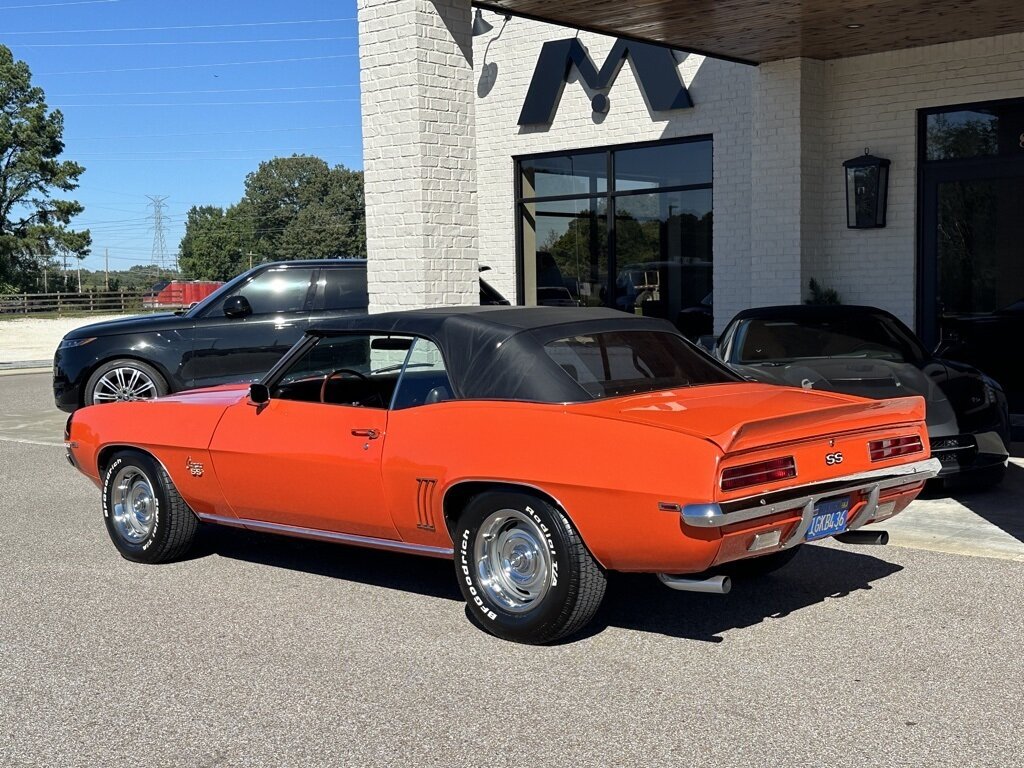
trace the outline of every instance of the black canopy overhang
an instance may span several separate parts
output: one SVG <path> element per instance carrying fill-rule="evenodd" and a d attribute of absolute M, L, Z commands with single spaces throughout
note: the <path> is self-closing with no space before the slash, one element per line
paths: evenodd
<path fill-rule="evenodd" d="M 648 330 L 681 335 L 669 322 L 601 308 L 525 307 L 460 307 L 416 310 L 339 318 L 310 329 L 307 334 L 318 337 L 358 333 L 407 335 L 425 338 L 437 344 L 442 354 L 456 396 L 463 398 L 516 400 L 554 403 L 579 401 L 591 398 L 542 350 L 545 344 L 556 339 L 601 332 Z"/>

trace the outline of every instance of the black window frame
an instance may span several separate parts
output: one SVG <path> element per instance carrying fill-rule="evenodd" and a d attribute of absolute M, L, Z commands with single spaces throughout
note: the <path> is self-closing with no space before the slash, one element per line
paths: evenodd
<path fill-rule="evenodd" d="M 512 156 L 514 175 L 514 216 L 516 251 L 516 305 L 524 306 L 526 302 L 525 289 L 525 255 L 523 251 L 523 223 L 522 206 L 525 202 L 538 203 L 578 200 L 605 200 L 607 271 L 607 296 L 614 296 L 614 283 L 618 265 L 616 249 L 616 200 L 621 197 L 701 190 L 709 190 L 711 194 L 711 211 L 714 212 L 714 134 L 701 134 L 692 136 L 653 140 L 621 144 L 613 144 L 516 155 Z M 615 153 L 621 151 L 682 144 L 709 142 L 711 151 L 711 181 L 707 183 L 668 186 L 633 190 L 615 190 Z M 535 196 L 523 196 L 522 163 L 527 160 L 601 153 L 606 154 L 606 191 L 590 194 L 578 194 Z M 713 263 L 714 243 L 712 235 L 711 251 Z"/>
<path fill-rule="evenodd" d="M 967 158 L 927 159 L 927 140 L 928 118 L 936 114 L 966 110 L 977 110 L 1003 106 L 1024 106 L 1024 97 L 938 105 L 917 110 L 916 186 L 916 263 L 915 332 L 926 349 L 934 350 L 940 342 L 940 321 L 934 303 L 938 296 L 938 262 L 936 256 L 935 228 L 936 200 L 934 195 L 937 185 L 941 182 L 987 180 L 1019 176 L 1024 169 L 1024 159 L 1005 155 L 976 156 Z"/>

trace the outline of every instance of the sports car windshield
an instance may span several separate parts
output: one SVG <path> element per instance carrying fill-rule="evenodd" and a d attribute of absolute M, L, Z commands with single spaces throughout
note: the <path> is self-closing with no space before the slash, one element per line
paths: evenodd
<path fill-rule="evenodd" d="M 548 342 L 544 348 L 547 355 L 593 399 L 698 385 L 737 381 L 736 377 L 672 333 L 655 331 L 611 331 L 568 337 Z"/>
<path fill-rule="evenodd" d="M 735 362 L 742 364 L 783 364 L 801 359 L 842 357 L 879 359 L 897 362 L 914 362 L 921 357 L 913 342 L 897 324 L 885 316 L 865 314 L 836 317 L 804 318 L 796 320 L 757 318 L 747 321 L 737 334 Z"/>

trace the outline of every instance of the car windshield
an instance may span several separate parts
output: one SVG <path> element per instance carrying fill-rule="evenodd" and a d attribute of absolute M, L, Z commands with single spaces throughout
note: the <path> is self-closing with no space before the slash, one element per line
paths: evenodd
<path fill-rule="evenodd" d="M 674 333 L 654 331 L 613 331 L 568 337 L 549 342 L 543 347 L 548 356 L 593 399 L 682 387 L 737 381 L 736 377 Z"/>
<path fill-rule="evenodd" d="M 784 364 L 798 360 L 814 358 L 867 358 L 901 362 L 914 362 L 920 358 L 920 352 L 907 331 L 903 330 L 895 321 L 882 315 L 868 314 L 851 314 L 832 317 L 808 317 L 797 320 L 757 318 L 747 321 L 739 330 L 733 359 L 740 364 Z"/>

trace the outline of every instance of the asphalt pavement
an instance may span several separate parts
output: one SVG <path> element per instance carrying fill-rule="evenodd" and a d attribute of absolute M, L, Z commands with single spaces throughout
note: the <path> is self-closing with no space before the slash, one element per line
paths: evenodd
<path fill-rule="evenodd" d="M 46 376 L 0 376 L 0 766 L 483 766 L 998 766 L 1019 765 L 1024 743 L 1018 721 L 1024 708 L 1024 563 L 1009 558 L 955 554 L 921 548 L 808 545 L 789 567 L 760 581 L 738 582 L 726 597 L 670 592 L 650 577 L 615 576 L 600 617 L 585 634 L 553 647 L 525 647 L 496 640 L 470 624 L 447 562 L 215 529 L 205 530 L 192 559 L 160 567 L 132 564 L 119 557 L 104 532 L 97 489 L 66 464 L 59 442 L 64 417 L 49 408 Z"/>

